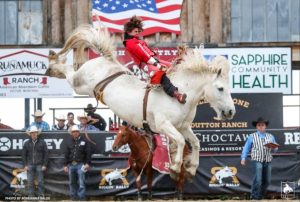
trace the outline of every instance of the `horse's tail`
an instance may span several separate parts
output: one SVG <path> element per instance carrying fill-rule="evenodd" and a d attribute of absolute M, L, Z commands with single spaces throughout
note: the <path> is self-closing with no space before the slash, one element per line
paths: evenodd
<path fill-rule="evenodd" d="M 81 25 L 73 31 L 65 43 L 65 44 L 62 50 L 58 53 L 56 54 L 60 55 L 64 54 L 70 51 L 71 49 L 76 48 L 75 54 L 75 58 L 77 62 L 81 63 L 85 61 L 86 59 L 85 54 L 86 56 L 85 49 L 86 48 L 90 48 L 97 53 L 102 55 L 104 57 L 111 61 L 116 61 L 116 59 L 113 53 L 115 49 L 114 45 L 113 44 L 114 40 L 110 37 L 110 33 L 108 32 L 107 28 L 104 27 L 99 30 L 95 29 L 92 25 L 86 24 L 82 24 L 84 25 Z"/>

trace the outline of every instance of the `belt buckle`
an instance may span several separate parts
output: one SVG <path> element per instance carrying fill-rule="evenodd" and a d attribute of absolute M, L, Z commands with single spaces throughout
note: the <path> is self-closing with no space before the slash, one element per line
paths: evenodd
<path fill-rule="evenodd" d="M 72 165 L 76 165 L 78 163 L 76 161 L 72 161 Z"/>

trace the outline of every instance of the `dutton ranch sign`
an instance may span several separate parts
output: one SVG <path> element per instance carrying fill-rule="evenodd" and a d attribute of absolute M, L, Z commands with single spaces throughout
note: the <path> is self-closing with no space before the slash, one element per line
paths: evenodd
<path fill-rule="evenodd" d="M 66 80 L 59 79 L 55 78 L 51 78 L 44 75 L 48 67 L 48 56 L 49 49 L 0 49 L 0 98 L 15 98 L 19 97 L 24 98 L 32 98 L 55 97 L 72 97 L 73 91 L 69 86 Z M 72 63 L 72 53 L 68 58 L 68 63 Z"/>

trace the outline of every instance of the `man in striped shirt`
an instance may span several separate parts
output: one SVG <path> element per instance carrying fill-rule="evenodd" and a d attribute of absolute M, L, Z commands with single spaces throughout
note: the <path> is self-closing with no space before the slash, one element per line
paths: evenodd
<path fill-rule="evenodd" d="M 241 159 L 241 165 L 246 166 L 246 158 L 251 149 L 251 159 L 253 164 L 254 172 L 254 177 L 251 189 L 251 200 L 259 200 L 263 199 L 266 193 L 267 188 L 271 181 L 271 172 L 272 168 L 271 165 L 272 157 L 271 150 L 277 151 L 278 147 L 274 137 L 272 134 L 266 133 L 266 129 L 269 123 L 269 122 L 261 117 L 260 116 L 257 120 L 252 122 L 253 126 L 255 126 L 258 132 L 253 133 L 248 136 L 247 140 L 242 152 Z"/>

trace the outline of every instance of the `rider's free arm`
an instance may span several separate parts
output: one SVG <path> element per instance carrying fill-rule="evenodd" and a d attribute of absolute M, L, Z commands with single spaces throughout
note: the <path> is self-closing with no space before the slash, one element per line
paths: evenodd
<path fill-rule="evenodd" d="M 248 136 L 248 137 L 242 152 L 241 159 L 244 160 L 246 159 L 249 152 L 250 152 L 253 141 L 253 137 L 252 136 Z"/>

